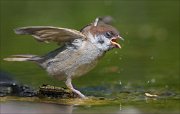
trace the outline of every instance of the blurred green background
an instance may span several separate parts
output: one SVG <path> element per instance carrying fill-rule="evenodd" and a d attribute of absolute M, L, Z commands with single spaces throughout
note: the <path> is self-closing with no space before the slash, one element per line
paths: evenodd
<path fill-rule="evenodd" d="M 113 17 L 114 21 L 113 25 L 120 31 L 121 35 L 125 40 L 124 42 L 120 41 L 123 49 L 115 49 L 107 53 L 103 59 L 99 63 L 96 68 L 84 76 L 76 79 L 72 82 L 79 88 L 94 86 L 116 85 L 120 84 L 126 86 L 135 88 L 139 86 L 147 88 L 171 90 L 175 93 L 180 93 L 180 81 L 179 74 L 180 58 L 179 54 L 180 38 L 180 0 L 151 0 L 153 1 L 145 0 L 111 0 L 83 1 L 79 0 L 75 1 L 61 0 L 31 0 L 27 1 L 19 0 L 1 0 L 0 11 L 1 9 L 0 24 L 0 32 L 1 38 L 0 42 L 1 66 L 1 70 L 6 71 L 14 75 L 16 79 L 23 83 L 37 87 L 43 84 L 59 85 L 63 85 L 63 82 L 58 81 L 48 76 L 46 72 L 33 63 L 27 62 L 8 62 L 1 60 L 5 57 L 15 54 L 33 54 L 42 55 L 58 47 L 56 44 L 50 44 L 38 43 L 30 36 L 24 36 L 16 35 L 13 31 L 14 28 L 26 26 L 53 26 L 70 28 L 79 30 L 84 26 L 90 23 L 98 16 L 104 16 L 109 15 Z"/>

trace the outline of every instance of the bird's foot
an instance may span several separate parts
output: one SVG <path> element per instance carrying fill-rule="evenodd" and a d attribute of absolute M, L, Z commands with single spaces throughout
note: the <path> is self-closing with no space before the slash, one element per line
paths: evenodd
<path fill-rule="evenodd" d="M 67 78 L 67 81 L 66 79 L 65 83 L 70 90 L 75 93 L 81 98 L 83 99 L 87 99 L 88 98 L 79 91 L 73 88 L 71 81 L 71 78 Z"/>
<path fill-rule="evenodd" d="M 80 98 L 84 99 L 88 99 L 89 98 L 84 95 L 79 91 L 73 88 L 72 87 L 72 91 L 77 94 Z"/>

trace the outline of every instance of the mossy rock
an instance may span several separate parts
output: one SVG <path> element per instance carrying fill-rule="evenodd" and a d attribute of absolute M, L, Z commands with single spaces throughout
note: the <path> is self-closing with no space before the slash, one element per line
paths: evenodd
<path fill-rule="evenodd" d="M 37 95 L 37 96 L 41 98 L 42 97 L 59 98 L 78 98 L 78 95 L 73 92 L 70 90 L 66 88 L 53 86 L 49 85 L 43 85 L 40 87 L 39 88 Z"/>

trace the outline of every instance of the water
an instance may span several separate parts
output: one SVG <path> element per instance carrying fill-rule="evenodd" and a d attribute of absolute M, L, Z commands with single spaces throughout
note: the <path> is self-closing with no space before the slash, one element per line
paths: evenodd
<path fill-rule="evenodd" d="M 91 22 L 98 16 L 111 15 L 115 20 L 113 25 L 117 27 L 125 41 L 119 41 L 123 49 L 115 49 L 107 53 L 105 57 L 100 61 L 96 68 L 84 76 L 73 80 L 73 84 L 87 96 L 103 97 L 107 100 L 103 104 L 93 105 L 93 103 L 86 102 L 82 104 L 75 103 L 64 105 L 58 102 L 54 103 L 46 103 L 30 101 L 32 102 L 14 102 L 16 101 L 1 102 L 2 110 L 5 111 L 12 109 L 12 111 L 21 110 L 26 112 L 43 113 L 43 111 L 36 108 L 38 106 L 44 109 L 47 107 L 51 107 L 51 112 L 61 112 L 61 109 L 67 109 L 68 113 L 83 113 L 87 112 L 91 113 L 95 113 L 99 112 L 120 114 L 125 112 L 130 113 L 143 113 L 147 112 L 152 113 L 180 113 L 180 101 L 179 62 L 179 40 L 180 22 L 179 13 L 180 4 L 178 0 L 152 1 L 144 0 L 130 1 L 132 0 L 124 1 L 58 1 L 54 0 L 50 1 L 19 1 L 1 0 L 1 19 L 0 23 L 1 29 L 1 46 L 0 44 L 1 54 L 1 70 L 11 73 L 14 77 L 18 81 L 32 86 L 36 88 L 43 84 L 49 84 L 57 86 L 64 86 L 64 83 L 56 80 L 48 76 L 47 73 L 33 63 L 26 62 L 22 63 L 12 62 L 6 62 L 2 60 L 2 58 L 15 54 L 33 54 L 42 55 L 45 53 L 58 47 L 56 44 L 48 44 L 38 43 L 29 36 L 21 36 L 14 34 L 13 29 L 18 27 L 27 26 L 32 26 L 47 25 L 71 28 L 79 30 L 85 25 Z M 148 98 L 144 93 L 157 94 L 158 98 Z M 95 100 L 91 100 L 96 104 Z"/>

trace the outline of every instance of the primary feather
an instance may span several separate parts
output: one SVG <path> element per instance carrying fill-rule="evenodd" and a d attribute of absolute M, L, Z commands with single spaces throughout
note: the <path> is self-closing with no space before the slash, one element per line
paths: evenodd
<path fill-rule="evenodd" d="M 72 40 L 81 38 L 82 39 L 86 39 L 86 36 L 82 34 L 82 33 L 78 31 L 73 29 L 63 28 L 54 27 L 48 26 L 32 26 L 28 27 L 23 27 L 15 29 L 15 33 L 17 34 L 24 35 L 32 35 L 36 40 L 45 42 L 52 41 L 60 43 L 63 42 L 67 42 L 72 41 Z"/>

